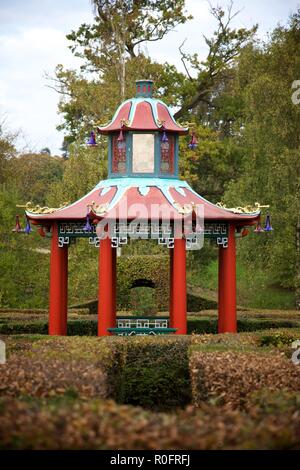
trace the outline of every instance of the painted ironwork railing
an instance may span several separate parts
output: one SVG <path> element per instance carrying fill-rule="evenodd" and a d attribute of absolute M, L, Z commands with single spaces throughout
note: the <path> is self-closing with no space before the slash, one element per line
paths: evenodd
<path fill-rule="evenodd" d="M 159 317 L 161 318 L 153 317 L 117 317 L 117 324 L 116 328 L 108 328 L 108 331 L 115 335 L 122 336 L 147 335 L 155 335 L 170 334 L 175 333 L 177 329 L 169 327 L 169 317 Z"/>

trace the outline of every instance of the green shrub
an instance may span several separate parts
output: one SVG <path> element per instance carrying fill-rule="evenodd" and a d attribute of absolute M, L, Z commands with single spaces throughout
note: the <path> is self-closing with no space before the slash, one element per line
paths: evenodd
<path fill-rule="evenodd" d="M 261 346 L 272 346 L 279 347 L 289 345 L 294 341 L 295 337 L 292 335 L 286 332 L 275 332 L 277 333 L 264 335 L 260 337 L 259 344 Z"/>
<path fill-rule="evenodd" d="M 0 334 L 48 334 L 48 320 L 23 321 L 19 320 L 17 321 L 1 319 L 0 324 Z M 300 322 L 293 320 L 278 320 L 255 318 L 243 318 L 238 321 L 238 331 L 243 332 L 282 328 L 294 328 L 300 326 Z M 97 335 L 97 320 L 90 320 L 82 317 L 78 319 L 68 319 L 68 335 L 73 336 L 93 336 Z M 217 319 L 210 317 L 191 317 L 188 318 L 187 325 L 188 334 L 198 334 L 217 333 Z"/>
<path fill-rule="evenodd" d="M 117 346 L 119 363 L 116 372 L 115 381 L 116 385 L 114 397 L 117 403 L 121 403 L 142 406 L 149 409 L 162 410 L 186 406 L 191 400 L 191 394 L 188 364 L 188 350 L 191 340 L 187 337 L 141 337 L 123 339 Z"/>

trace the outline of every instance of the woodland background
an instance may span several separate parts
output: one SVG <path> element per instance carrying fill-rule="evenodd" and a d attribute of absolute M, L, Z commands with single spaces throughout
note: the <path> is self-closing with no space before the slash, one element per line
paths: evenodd
<path fill-rule="evenodd" d="M 87 192 L 107 174 L 107 140 L 101 136 L 98 148 L 89 148 L 84 144 L 90 131 L 95 125 L 109 121 L 120 102 L 135 95 L 135 79 L 152 78 L 155 82 L 155 95 L 171 106 L 178 121 L 191 123 L 195 130 L 199 144 L 195 152 L 187 148 L 188 138 L 180 138 L 180 174 L 203 196 L 213 202 L 221 201 L 229 207 L 259 203 L 270 204 L 274 233 L 270 236 L 252 234 L 238 242 L 238 301 L 241 305 L 257 308 L 291 308 L 300 306 L 300 93 L 294 83 L 300 76 L 300 8 L 284 24 L 275 28 L 264 42 L 256 37 L 257 25 L 250 29 L 236 29 L 231 26 L 236 12 L 232 4 L 226 10 L 211 6 L 211 21 L 215 23 L 215 31 L 212 37 L 197 37 L 194 54 L 185 54 L 183 43 L 178 51 L 186 73 L 179 72 L 173 64 L 155 62 L 145 51 L 144 45 L 149 41 L 159 41 L 178 25 L 189 21 L 192 17 L 185 10 L 185 0 L 141 0 L 137 1 L 93 0 L 94 20 L 93 24 L 82 24 L 68 35 L 71 51 L 82 59 L 81 72 L 70 70 L 59 64 L 49 83 L 60 95 L 59 111 L 64 119 L 60 128 L 64 136 L 61 156 L 52 156 L 47 148 L 38 153 L 20 154 L 15 148 L 16 135 L 2 124 L 0 132 L 0 307 L 46 307 L 48 302 L 49 240 L 43 239 L 35 232 L 29 235 L 16 235 L 12 231 L 18 204 L 28 202 L 56 207 L 67 201 L 72 202 Z M 70 304 L 97 297 L 97 251 L 83 240 L 70 248 Z M 190 285 L 213 291 L 217 288 L 217 249 L 206 244 L 202 250 L 188 254 L 188 280 Z M 149 244 L 138 242 L 123 249 L 122 256 L 149 254 Z M 208 52 L 204 61 L 197 55 L 197 41 L 205 41 Z M 163 254 L 157 246 L 151 244 L 152 253 Z"/>

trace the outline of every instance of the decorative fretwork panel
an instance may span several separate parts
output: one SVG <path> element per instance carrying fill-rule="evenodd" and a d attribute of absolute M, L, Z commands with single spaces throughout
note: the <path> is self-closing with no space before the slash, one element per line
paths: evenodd
<path fill-rule="evenodd" d="M 141 221 L 142 222 L 121 222 L 113 223 L 109 225 L 108 235 L 111 239 L 112 246 L 116 248 L 127 244 L 129 239 L 156 239 L 159 245 L 163 245 L 169 248 L 174 248 L 174 241 L 175 237 L 173 224 L 165 222 L 154 222 L 150 223 Z M 203 245 L 203 237 L 214 240 L 217 245 L 226 248 L 228 245 L 228 224 L 221 222 L 204 223 L 204 230 L 200 231 L 196 231 L 196 227 L 192 226 L 192 231 L 185 235 L 186 241 L 186 249 L 193 250 L 201 249 Z M 103 229 L 103 235 L 98 230 L 98 235 L 96 232 L 96 225 L 91 225 L 90 230 L 86 230 L 86 224 L 83 222 L 62 222 L 58 225 L 59 247 L 74 241 L 77 238 L 89 238 L 89 244 L 99 247 L 100 241 L 108 233 Z"/>
<path fill-rule="evenodd" d="M 95 225 L 91 225 L 91 230 L 87 231 L 85 228 L 86 223 L 84 222 L 63 222 L 58 224 L 58 233 L 59 237 L 83 238 L 95 237 L 96 235 L 96 227 Z"/>

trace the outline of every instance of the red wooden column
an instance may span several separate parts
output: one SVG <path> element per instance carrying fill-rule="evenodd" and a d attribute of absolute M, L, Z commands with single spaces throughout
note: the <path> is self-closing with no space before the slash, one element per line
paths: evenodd
<path fill-rule="evenodd" d="M 173 296 L 173 327 L 177 329 L 176 334 L 187 334 L 187 310 L 186 287 L 186 244 L 185 239 L 178 239 L 174 238 L 173 261 L 173 290 L 172 288 Z"/>
<path fill-rule="evenodd" d="M 50 260 L 50 287 L 49 310 L 49 335 L 67 335 L 67 295 L 68 273 L 68 246 L 58 247 L 58 227 L 55 222 L 52 227 L 51 249 Z"/>
<path fill-rule="evenodd" d="M 112 285 L 113 293 L 112 291 L 113 299 L 113 312 L 112 312 L 114 316 L 114 325 L 116 322 L 116 317 L 117 307 L 116 302 L 117 282 L 117 271 L 116 273 L 117 265 L 117 248 L 112 248 Z"/>
<path fill-rule="evenodd" d="M 67 335 L 67 323 L 68 301 L 68 245 L 66 245 L 62 248 L 60 248 L 64 253 L 63 257 L 62 276 L 62 327 L 63 335 Z"/>
<path fill-rule="evenodd" d="M 170 248 L 169 251 L 169 257 L 170 255 L 169 261 L 170 265 L 169 266 L 169 327 L 173 327 L 173 317 L 174 313 L 173 304 L 173 256 L 174 252 L 172 248 Z"/>
<path fill-rule="evenodd" d="M 218 332 L 221 333 L 227 332 L 236 333 L 237 329 L 236 300 L 236 253 L 235 230 L 235 226 L 231 223 L 229 227 L 228 244 L 228 248 L 219 247 L 219 273 L 218 286 L 219 290 L 218 295 Z"/>
<path fill-rule="evenodd" d="M 98 307 L 98 336 L 106 336 L 112 334 L 107 331 L 108 328 L 115 327 L 114 295 L 113 280 L 113 249 L 111 246 L 111 241 L 108 237 L 100 241 L 99 256 L 99 284 Z"/>

